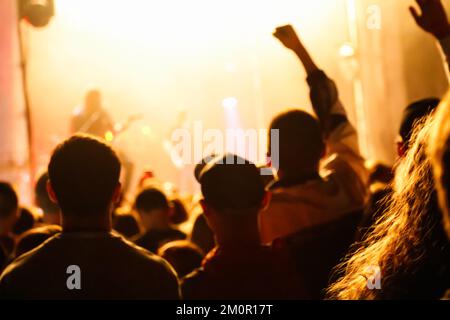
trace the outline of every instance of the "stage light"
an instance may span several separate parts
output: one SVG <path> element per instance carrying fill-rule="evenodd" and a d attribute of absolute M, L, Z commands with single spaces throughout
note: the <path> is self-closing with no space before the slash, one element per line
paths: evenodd
<path fill-rule="evenodd" d="M 236 71 L 236 65 L 233 63 L 227 63 L 225 66 L 225 68 L 226 72 L 231 73 L 237 72 Z"/>
<path fill-rule="evenodd" d="M 234 97 L 230 97 L 223 99 L 222 104 L 223 107 L 227 109 L 232 109 L 236 108 L 238 104 L 238 100 Z"/>
<path fill-rule="evenodd" d="M 35 27 L 42 27 L 46 26 L 54 15 L 54 5 L 53 0 L 19 0 L 18 4 L 19 14 L 20 18 L 25 20 Z"/>
<path fill-rule="evenodd" d="M 112 142 L 114 139 L 114 135 L 111 131 L 107 131 L 105 134 L 105 140 L 109 142 Z"/>
<path fill-rule="evenodd" d="M 348 43 L 346 43 L 342 45 L 339 50 L 339 55 L 343 58 L 350 58 L 354 56 L 355 55 L 355 51 L 354 47 L 350 44 Z"/>
<path fill-rule="evenodd" d="M 144 125 L 141 129 L 142 134 L 148 136 L 151 134 L 151 127 L 147 125 L 145 127 Z"/>

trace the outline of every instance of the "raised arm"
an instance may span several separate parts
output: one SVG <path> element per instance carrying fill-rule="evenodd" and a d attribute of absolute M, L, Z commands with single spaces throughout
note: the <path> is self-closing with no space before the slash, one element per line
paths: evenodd
<path fill-rule="evenodd" d="M 302 63 L 307 75 L 307 81 L 310 88 L 310 97 L 312 104 L 314 110 L 321 123 L 324 132 L 324 136 L 328 137 L 334 129 L 347 120 L 345 111 L 340 104 L 338 95 L 338 91 L 333 81 L 326 76 L 325 72 L 318 67 L 291 25 L 286 25 L 276 29 L 274 36 L 287 48 L 293 51 Z"/>
<path fill-rule="evenodd" d="M 328 78 L 324 71 L 318 67 L 297 35 L 293 27 L 288 25 L 276 29 L 274 36 L 279 39 L 284 46 L 291 50 L 297 55 L 306 71 L 307 75 L 307 81 L 310 88 L 310 97 L 313 108 L 321 124 L 327 147 L 327 155 L 336 160 L 328 162 L 326 167 L 334 171 L 348 172 L 348 170 L 341 170 L 341 168 L 350 166 L 357 175 L 361 183 L 360 194 L 364 196 L 365 190 L 364 186 L 367 179 L 367 174 L 364 164 L 364 160 L 361 156 L 359 150 L 357 132 L 348 120 L 345 110 L 340 102 L 337 88 L 334 82 Z"/>
<path fill-rule="evenodd" d="M 319 69 L 306 49 L 300 40 L 296 33 L 294 29 L 291 25 L 285 25 L 287 26 L 277 27 L 273 35 L 287 48 L 293 51 L 301 61 L 304 67 L 307 74 L 309 75 L 319 70 Z"/>
<path fill-rule="evenodd" d="M 420 13 L 416 8 L 412 6 L 409 8 L 412 15 L 418 26 L 424 31 L 431 34 L 439 43 L 447 64 L 446 73 L 449 78 L 450 62 L 450 26 L 447 14 L 441 0 L 416 0 L 417 3 L 420 9 Z"/>

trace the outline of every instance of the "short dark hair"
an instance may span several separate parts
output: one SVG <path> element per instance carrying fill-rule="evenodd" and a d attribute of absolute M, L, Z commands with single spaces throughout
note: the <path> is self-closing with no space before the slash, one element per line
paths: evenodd
<path fill-rule="evenodd" d="M 323 135 L 319 121 L 311 115 L 306 112 L 299 110 L 290 110 L 279 115 L 272 120 L 270 127 L 271 130 L 279 130 L 279 135 L 280 169 L 292 171 L 297 170 L 299 166 L 307 166 L 309 167 L 318 165 L 321 158 L 324 147 L 324 142 Z M 269 153 L 272 143 L 271 138 L 269 133 Z"/>
<path fill-rule="evenodd" d="M 89 135 L 85 135 L 77 134 L 57 146 L 52 155 L 48 168 L 49 178 L 63 215 L 66 214 L 78 214 L 86 216 L 93 215 L 97 215 L 105 212 L 111 203 L 114 192 L 119 182 L 121 166 L 119 159 L 113 149 L 101 140 Z"/>
<path fill-rule="evenodd" d="M 35 188 L 35 197 L 36 205 L 40 207 L 45 214 L 52 213 L 59 213 L 59 208 L 57 204 L 51 200 L 48 194 L 47 189 L 47 181 L 49 180 L 49 176 L 47 172 L 44 172 L 39 178 L 36 183 Z"/>
<path fill-rule="evenodd" d="M 400 136 L 402 137 L 403 143 L 407 148 L 409 147 L 411 138 L 413 134 L 416 124 L 434 112 L 434 111 L 438 106 L 441 101 L 437 98 L 428 98 L 416 101 L 407 106 L 405 110 L 403 111 L 401 123 L 399 131 Z"/>
<path fill-rule="evenodd" d="M 156 209 L 165 209 L 169 208 L 169 202 L 166 196 L 162 191 L 158 189 L 153 187 L 149 187 L 141 191 L 137 196 L 135 200 L 135 209 L 141 212 L 149 212 Z"/>
<path fill-rule="evenodd" d="M 120 214 L 116 213 L 114 214 L 113 215 L 113 229 L 122 235 L 127 238 L 131 238 L 134 236 L 138 235 L 140 232 L 139 224 L 136 218 L 132 214 L 128 213 L 122 213 Z"/>
<path fill-rule="evenodd" d="M 5 218 L 17 213 L 18 207 L 18 198 L 16 193 L 12 186 L 9 183 L 5 182 L 0 182 L 0 218 Z"/>
<path fill-rule="evenodd" d="M 34 215 L 33 214 L 29 209 L 22 207 L 20 210 L 19 216 L 12 230 L 15 235 L 19 235 L 33 228 L 35 224 L 36 220 Z"/>
<path fill-rule="evenodd" d="M 201 172 L 199 178 L 202 193 L 206 203 L 210 205 L 215 209 L 222 212 L 228 212 L 237 213 L 248 210 L 259 209 L 265 194 L 265 187 L 259 170 L 254 164 L 247 160 L 236 155 L 228 154 L 223 156 L 219 156 L 207 164 Z"/>
<path fill-rule="evenodd" d="M 196 269 L 200 267 L 203 259 L 204 255 L 203 251 L 196 245 L 189 241 L 185 240 L 179 240 L 166 243 L 158 249 L 158 255 L 162 257 L 168 261 L 172 265 L 176 271 L 180 279 L 185 276 L 192 272 Z"/>

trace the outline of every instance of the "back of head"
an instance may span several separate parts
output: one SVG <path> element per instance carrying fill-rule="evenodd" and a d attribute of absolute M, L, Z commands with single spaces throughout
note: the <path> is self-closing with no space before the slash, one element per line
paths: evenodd
<path fill-rule="evenodd" d="M 35 188 L 35 201 L 37 206 L 43 210 L 44 214 L 59 214 L 59 209 L 58 205 L 51 200 L 48 194 L 47 189 L 47 182 L 49 179 L 48 172 L 44 172 L 39 178 L 36 183 Z"/>
<path fill-rule="evenodd" d="M 403 145 L 408 149 L 411 141 L 410 141 L 414 131 L 415 125 L 421 121 L 425 117 L 429 115 L 436 109 L 440 102 L 440 100 L 436 98 L 427 98 L 411 103 L 403 112 L 402 119 L 400 128 L 399 133 L 402 139 Z"/>
<path fill-rule="evenodd" d="M 171 204 L 173 209 L 173 211 L 170 217 L 171 223 L 177 225 L 181 224 L 187 221 L 189 217 L 188 211 L 187 211 L 185 206 L 181 200 L 177 198 L 171 200 Z"/>
<path fill-rule="evenodd" d="M 129 239 L 139 234 L 140 232 L 139 224 L 137 220 L 133 215 L 129 213 L 124 213 L 126 214 L 120 213 L 122 214 L 115 214 L 113 217 L 113 229 L 120 233 L 121 234 L 125 237 Z"/>
<path fill-rule="evenodd" d="M 270 126 L 270 130 L 279 130 L 280 170 L 286 172 L 295 172 L 301 169 L 310 169 L 317 168 L 324 149 L 323 135 L 321 130 L 319 121 L 308 113 L 300 110 L 292 110 L 281 114 L 274 118 Z M 269 137 L 270 144 L 269 147 L 269 153 L 271 150 L 273 142 Z"/>
<path fill-rule="evenodd" d="M 204 254 L 201 249 L 194 244 L 188 241 L 182 240 L 178 241 L 173 241 L 166 244 L 161 247 L 158 251 L 158 255 L 162 257 L 168 261 L 174 268 L 178 274 L 179 278 L 182 278 L 201 266 L 201 264 Z"/>
<path fill-rule="evenodd" d="M 35 224 L 36 220 L 34 214 L 28 209 L 23 207 L 21 208 L 20 209 L 19 216 L 14 226 L 13 230 L 12 230 L 14 234 L 19 235 L 33 228 Z"/>
<path fill-rule="evenodd" d="M 439 106 L 436 116 L 436 123 L 430 136 L 429 143 L 429 152 L 431 159 L 440 206 L 444 216 L 444 224 L 449 238 L 450 240 L 450 93 L 447 94 Z"/>
<path fill-rule="evenodd" d="M 52 155 L 50 161 L 48 168 L 49 178 L 63 215 L 68 215 L 75 214 L 81 216 L 88 217 L 103 214 L 109 210 L 114 193 L 119 183 L 121 165 L 116 153 L 105 143 L 94 137 L 86 135 L 75 135 L 57 146 Z"/>
<path fill-rule="evenodd" d="M 232 154 L 228 154 L 224 156 L 219 156 L 212 160 L 204 167 L 199 176 L 199 180 L 201 185 L 201 189 L 205 202 L 220 213 L 237 215 L 241 212 L 251 211 L 258 212 L 262 203 L 265 193 L 264 184 L 258 169 L 254 164 L 247 160 Z"/>
<path fill-rule="evenodd" d="M 149 187 L 141 191 L 136 197 L 134 206 L 136 210 L 140 213 L 149 213 L 155 210 L 162 209 L 169 209 L 169 202 L 166 196 L 162 191 L 158 189 L 153 187 Z"/>
<path fill-rule="evenodd" d="M 16 214 L 18 209 L 18 199 L 17 195 L 12 186 L 8 183 L 4 182 L 0 182 L 0 219 L 3 218 L 7 218 L 11 216 Z"/>
<path fill-rule="evenodd" d="M 32 250 L 40 245 L 50 238 L 57 234 L 61 232 L 61 227 L 56 225 L 50 225 L 42 227 L 33 229 L 28 231 L 21 235 L 17 243 L 15 250 L 15 256 L 17 257 L 27 252 Z"/>

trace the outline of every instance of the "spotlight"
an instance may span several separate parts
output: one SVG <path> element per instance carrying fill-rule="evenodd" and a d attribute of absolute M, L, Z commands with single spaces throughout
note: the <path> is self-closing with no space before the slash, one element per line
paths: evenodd
<path fill-rule="evenodd" d="M 19 18 L 25 20 L 35 27 L 44 27 L 48 24 L 50 20 L 54 15 L 54 0 L 18 0 L 18 6 Z"/>
<path fill-rule="evenodd" d="M 343 58 L 350 58 L 354 56 L 355 54 L 355 49 L 351 44 L 347 43 L 346 43 L 342 45 L 339 50 L 339 55 Z"/>
<path fill-rule="evenodd" d="M 234 97 L 230 97 L 223 99 L 222 104 L 223 107 L 227 109 L 232 109 L 236 108 L 238 104 L 238 100 Z"/>

